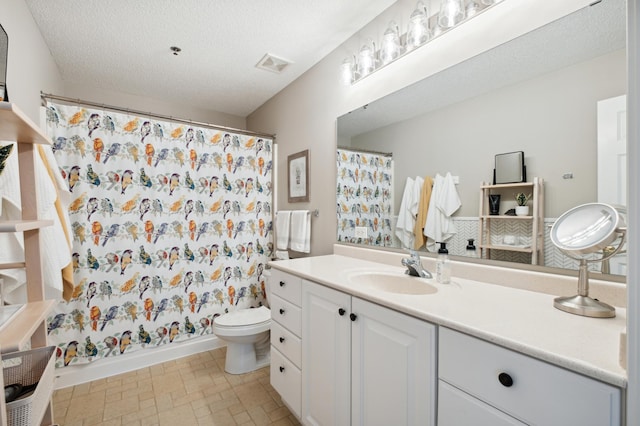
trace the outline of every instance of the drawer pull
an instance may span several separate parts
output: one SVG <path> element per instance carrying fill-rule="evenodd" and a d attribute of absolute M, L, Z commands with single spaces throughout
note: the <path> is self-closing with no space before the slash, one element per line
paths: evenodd
<path fill-rule="evenodd" d="M 279 339 L 280 343 L 284 343 L 285 339 L 284 337 L 280 337 Z"/>
<path fill-rule="evenodd" d="M 284 372 L 285 368 L 284 366 L 280 366 L 279 369 L 281 373 Z"/>
<path fill-rule="evenodd" d="M 341 308 L 339 308 L 338 312 L 340 316 L 342 316 L 346 313 L 345 309 Z"/>
<path fill-rule="evenodd" d="M 285 283 L 284 281 L 280 281 L 279 283 L 280 287 L 282 287 L 286 284 Z"/>
<path fill-rule="evenodd" d="M 355 321 L 357 319 L 357 315 L 353 313 L 351 313 L 350 316 L 351 321 Z"/>
<path fill-rule="evenodd" d="M 510 387 L 514 384 L 512 377 L 508 374 L 503 372 L 498 375 L 498 379 L 501 384 L 506 387 Z"/>
<path fill-rule="evenodd" d="M 285 310 L 281 308 L 279 311 L 279 312 L 282 316 L 283 314 L 284 316 Z"/>

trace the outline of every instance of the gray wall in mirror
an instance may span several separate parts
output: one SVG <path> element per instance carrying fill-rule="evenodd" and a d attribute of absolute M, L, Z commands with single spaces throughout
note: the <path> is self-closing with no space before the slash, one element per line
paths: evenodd
<path fill-rule="evenodd" d="M 571 207 L 597 199 L 596 153 L 596 103 L 600 100 L 624 94 L 626 90 L 625 5 L 624 0 L 605 0 L 453 67 L 423 81 L 338 118 L 338 145 L 368 150 L 392 152 L 394 160 L 394 214 L 397 214 L 406 177 L 451 173 L 461 178 L 457 188 L 463 204 L 455 217 L 477 217 L 481 182 L 491 182 L 495 154 L 524 150 L 528 180 L 537 175 L 545 180 L 545 218 L 555 218 Z M 573 179 L 563 179 L 564 173 L 573 173 Z"/>
<path fill-rule="evenodd" d="M 4 29 L 0 24 L 0 100 L 3 100 L 5 97 L 6 84 L 7 68 L 8 46 L 8 35 Z"/>

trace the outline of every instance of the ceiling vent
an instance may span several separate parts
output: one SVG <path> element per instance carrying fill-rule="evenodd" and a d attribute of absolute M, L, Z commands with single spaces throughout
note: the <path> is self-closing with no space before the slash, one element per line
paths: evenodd
<path fill-rule="evenodd" d="M 291 62 L 277 57 L 267 53 L 256 65 L 257 68 L 277 73 L 281 73 Z"/>

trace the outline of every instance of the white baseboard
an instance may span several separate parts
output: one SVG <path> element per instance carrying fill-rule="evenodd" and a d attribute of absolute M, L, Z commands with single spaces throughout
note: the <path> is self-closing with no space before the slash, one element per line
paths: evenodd
<path fill-rule="evenodd" d="M 166 344 L 160 347 L 143 349 L 129 354 L 102 359 L 89 363 L 61 368 L 56 370 L 55 389 L 60 389 L 120 374 L 198 353 L 216 349 L 227 345 L 213 334 L 209 334 L 195 339 L 175 344 Z"/>

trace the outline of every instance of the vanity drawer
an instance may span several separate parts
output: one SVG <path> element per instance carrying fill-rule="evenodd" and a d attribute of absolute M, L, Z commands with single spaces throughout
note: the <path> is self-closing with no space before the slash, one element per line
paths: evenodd
<path fill-rule="evenodd" d="M 271 308 L 271 316 L 273 320 L 283 326 L 297 336 L 301 336 L 301 308 L 279 297 L 272 295 L 272 299 L 270 304 Z"/>
<path fill-rule="evenodd" d="M 438 426 L 473 426 L 480 425 L 503 426 L 524 426 L 525 424 L 499 410 L 456 388 L 439 379 L 438 398 Z"/>
<path fill-rule="evenodd" d="M 272 295 L 276 295 L 292 303 L 297 306 L 301 306 L 301 297 L 302 279 L 294 275 L 272 268 L 271 271 L 271 282 L 270 287 Z"/>
<path fill-rule="evenodd" d="M 439 339 L 439 378 L 460 389 L 484 401 L 526 423 L 544 425 L 579 425 L 584 426 L 619 425 L 621 416 L 621 393 L 620 389 L 484 341 L 440 326 Z"/>
<path fill-rule="evenodd" d="M 285 328 L 277 322 L 272 321 L 270 337 L 271 336 L 271 345 L 276 348 L 285 356 L 294 363 L 297 367 L 301 367 L 301 339 Z"/>
<path fill-rule="evenodd" d="M 272 345 L 270 369 L 270 381 L 272 386 L 280 395 L 282 399 L 295 415 L 300 419 L 301 413 L 301 371 L 283 355 L 276 349 Z"/>

